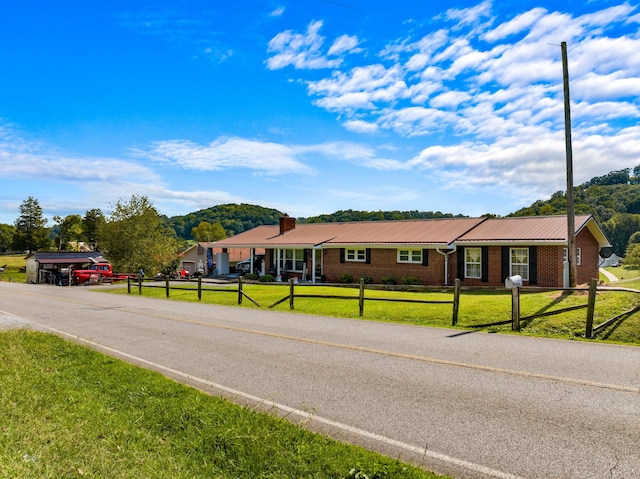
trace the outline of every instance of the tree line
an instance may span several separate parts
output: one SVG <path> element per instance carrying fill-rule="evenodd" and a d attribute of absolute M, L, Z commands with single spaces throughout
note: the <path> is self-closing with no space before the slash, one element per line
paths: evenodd
<path fill-rule="evenodd" d="M 119 200 L 114 204 L 110 216 L 106 217 L 100 209 L 87 210 L 84 216 L 74 214 L 63 217 L 53 216 L 55 224 L 50 228 L 38 200 L 30 196 L 19 207 L 19 215 L 13 225 L 0 225 L 0 251 L 11 249 L 22 252 L 79 250 L 82 243 L 88 250 L 99 251 L 110 260 L 117 271 L 126 272 L 134 272 L 140 270 L 155 272 L 171 272 L 177 268 L 177 254 L 182 243 L 147 197 L 133 195 L 129 201 Z"/>
<path fill-rule="evenodd" d="M 109 218 L 99 209 L 89 209 L 83 215 L 53 216 L 54 225 L 49 227 L 37 199 L 30 196 L 20 205 L 19 216 L 13 225 L 0 224 L 0 253 L 8 250 L 25 251 L 62 251 L 77 248 L 79 243 L 85 243 L 90 249 L 103 252 L 119 271 L 136 271 L 141 268 L 151 271 L 175 270 L 177 253 L 195 242 L 215 241 L 259 226 L 276 224 L 286 214 L 277 210 L 249 204 L 234 204 L 218 205 L 181 216 L 167 217 L 160 214 L 147 197 L 134 195 L 127 201 L 120 199 L 113 206 Z M 618 256 L 626 256 L 626 263 L 640 267 L 640 165 L 632 169 L 621 169 L 592 179 L 574 188 L 576 214 L 592 214 L 603 229 Z M 371 211 L 341 210 L 334 213 L 298 219 L 299 223 L 342 222 L 349 221 L 377 221 L 463 217 L 463 215 L 428 211 Z M 566 193 L 559 190 L 547 200 L 540 200 L 507 216 L 532 216 L 566 214 Z"/>

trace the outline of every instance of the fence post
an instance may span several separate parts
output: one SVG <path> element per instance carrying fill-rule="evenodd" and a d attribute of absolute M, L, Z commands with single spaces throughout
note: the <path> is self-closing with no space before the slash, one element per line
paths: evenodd
<path fill-rule="evenodd" d="M 587 312 L 585 338 L 589 339 L 593 338 L 593 322 L 595 307 L 596 295 L 597 287 L 597 283 L 596 279 L 591 279 L 589 283 L 589 292 Z"/>
<path fill-rule="evenodd" d="M 169 298 L 170 295 L 169 290 L 169 280 L 168 276 L 165 280 L 166 297 Z"/>
<path fill-rule="evenodd" d="M 238 279 L 238 305 L 241 305 L 242 303 L 242 289 L 243 285 L 242 280 L 242 276 L 239 276 Z"/>
<path fill-rule="evenodd" d="M 456 278 L 454 281 L 454 293 L 453 304 L 452 321 L 452 325 L 455 326 L 458 320 L 459 305 L 460 291 L 460 279 Z"/>
<path fill-rule="evenodd" d="M 520 288 L 515 286 L 512 290 L 512 331 L 520 331 Z"/>
<path fill-rule="evenodd" d="M 199 301 L 201 300 L 202 282 L 202 277 L 200 276 L 198 276 L 198 297 Z"/>
<path fill-rule="evenodd" d="M 289 296 L 290 302 L 290 310 L 294 310 L 294 280 L 293 278 L 289 280 L 290 286 L 290 292 Z"/>
<path fill-rule="evenodd" d="M 138 275 L 138 285 L 139 295 L 142 295 L 142 279 L 141 275 Z"/>
<path fill-rule="evenodd" d="M 128 294 L 131 294 L 131 280 L 130 276 L 127 276 L 127 288 Z"/>
<path fill-rule="evenodd" d="M 359 316 L 363 317 L 364 311 L 364 278 L 360 278 L 359 291 Z"/>

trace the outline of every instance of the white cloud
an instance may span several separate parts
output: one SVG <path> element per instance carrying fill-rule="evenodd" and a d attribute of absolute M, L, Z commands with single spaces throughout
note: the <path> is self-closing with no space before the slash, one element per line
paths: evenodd
<path fill-rule="evenodd" d="M 233 137 L 217 140 L 207 145 L 201 145 L 188 141 L 174 140 L 155 143 L 150 151 L 146 152 L 141 151 L 137 153 L 156 161 L 174 164 L 183 168 L 202 171 L 212 171 L 226 169 L 248 169 L 270 175 L 291 174 L 312 174 L 313 170 L 296 158 L 296 152 L 292 148 L 285 145 Z"/>
<path fill-rule="evenodd" d="M 329 50 L 327 55 L 340 55 L 346 52 L 351 53 L 357 53 L 363 50 L 357 47 L 360 42 L 356 36 L 342 35 L 335 40 Z"/>
<path fill-rule="evenodd" d="M 521 32 L 530 27 L 543 16 L 548 12 L 543 8 L 534 8 L 534 9 L 516 16 L 513 20 L 505 22 L 489 32 L 486 33 L 483 37 L 486 41 L 493 42 L 504 39 L 504 38 Z"/>
<path fill-rule="evenodd" d="M 379 131 L 379 128 L 377 124 L 364 121 L 360 120 L 350 120 L 343 123 L 343 126 L 348 130 L 359 133 L 375 133 Z"/>
<path fill-rule="evenodd" d="M 286 10 L 284 6 L 280 6 L 273 10 L 269 15 L 272 17 L 279 17 L 283 15 L 285 11 Z"/>
<path fill-rule="evenodd" d="M 490 17 L 491 5 L 491 0 L 485 0 L 477 6 L 463 9 L 450 9 L 446 11 L 445 16 L 448 20 L 454 20 L 460 27 L 477 24 L 482 18 Z"/>
<path fill-rule="evenodd" d="M 294 33 L 290 30 L 279 33 L 269 41 L 268 52 L 275 54 L 266 60 L 269 69 L 276 70 L 291 66 L 297 69 L 314 69 L 337 68 L 342 62 L 342 58 L 336 58 L 328 59 L 326 54 L 321 51 L 325 38 L 319 34 L 323 21 L 314 21 L 309 24 L 304 34 Z M 336 40 L 330 48 L 328 54 L 335 56 L 351 51 L 357 51 L 358 38 L 344 35 Z"/>

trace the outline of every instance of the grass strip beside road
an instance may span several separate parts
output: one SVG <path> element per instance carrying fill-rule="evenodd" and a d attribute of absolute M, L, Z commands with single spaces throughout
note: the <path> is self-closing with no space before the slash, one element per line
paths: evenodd
<path fill-rule="evenodd" d="M 56 336 L 27 330 L 9 330 L 0 334 L 0 477 L 49 478 L 99 477 L 120 478 L 324 478 L 346 479 L 355 477 L 425 479 L 441 477 L 358 447 L 341 443 L 291 424 L 285 420 L 213 397 L 149 371 L 64 340 Z"/>
<path fill-rule="evenodd" d="M 372 301 L 365 301 L 364 314 L 361 319 L 438 327 L 451 327 L 452 306 L 447 304 L 426 304 Z M 511 291 L 502 289 L 461 291 L 458 325 L 459 329 L 469 329 L 479 325 L 511 320 Z M 298 313 L 359 319 L 358 289 L 324 285 L 318 286 L 296 285 L 295 290 L 298 294 L 339 295 L 351 295 L 353 300 L 314 298 L 296 298 L 294 311 Z M 587 309 L 583 309 L 522 322 L 519 334 L 564 339 L 584 339 Z M 586 291 L 567 292 L 557 291 L 521 291 L 521 317 L 573 306 L 586 304 L 588 295 Z M 599 324 L 640 304 L 640 293 L 602 291 L 597 294 L 594 323 Z M 623 319 L 598 335 L 597 340 L 630 345 L 640 345 L 640 312 Z M 273 304 L 289 294 L 289 285 L 269 285 L 244 283 L 243 292 L 264 307 Z M 368 290 L 364 293 L 366 298 L 385 298 L 442 301 L 452 300 L 452 292 L 423 292 Z M 227 287 L 235 292 L 207 291 L 207 286 L 203 284 L 202 303 L 232 306 L 237 306 L 237 283 Z M 181 283 L 178 290 L 170 290 L 170 300 L 198 302 L 196 283 Z M 155 287 L 143 287 L 142 292 L 146 297 L 167 298 L 163 283 L 158 282 Z M 489 332 L 511 333 L 511 324 L 477 328 Z M 285 301 L 273 309 L 280 311 L 290 311 L 289 302 Z M 103 290 L 117 294 L 127 294 L 126 288 Z M 624 287 L 635 288 L 640 287 L 639 281 L 626 283 Z M 256 308 L 250 301 L 244 300 L 241 307 Z M 132 295 L 138 295 L 137 285 L 132 285 Z"/>

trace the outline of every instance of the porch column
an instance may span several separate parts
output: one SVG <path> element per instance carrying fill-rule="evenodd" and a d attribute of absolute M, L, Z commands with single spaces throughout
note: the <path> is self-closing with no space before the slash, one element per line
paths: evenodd
<path fill-rule="evenodd" d="M 250 248 L 250 273 L 253 274 L 254 272 L 254 264 L 255 248 Z"/>
<path fill-rule="evenodd" d="M 280 268 L 281 264 L 281 250 L 279 247 L 276 251 L 276 276 L 280 276 L 281 274 Z"/>
<path fill-rule="evenodd" d="M 316 283 L 316 248 L 312 248 L 311 250 L 312 258 L 312 283 Z"/>

